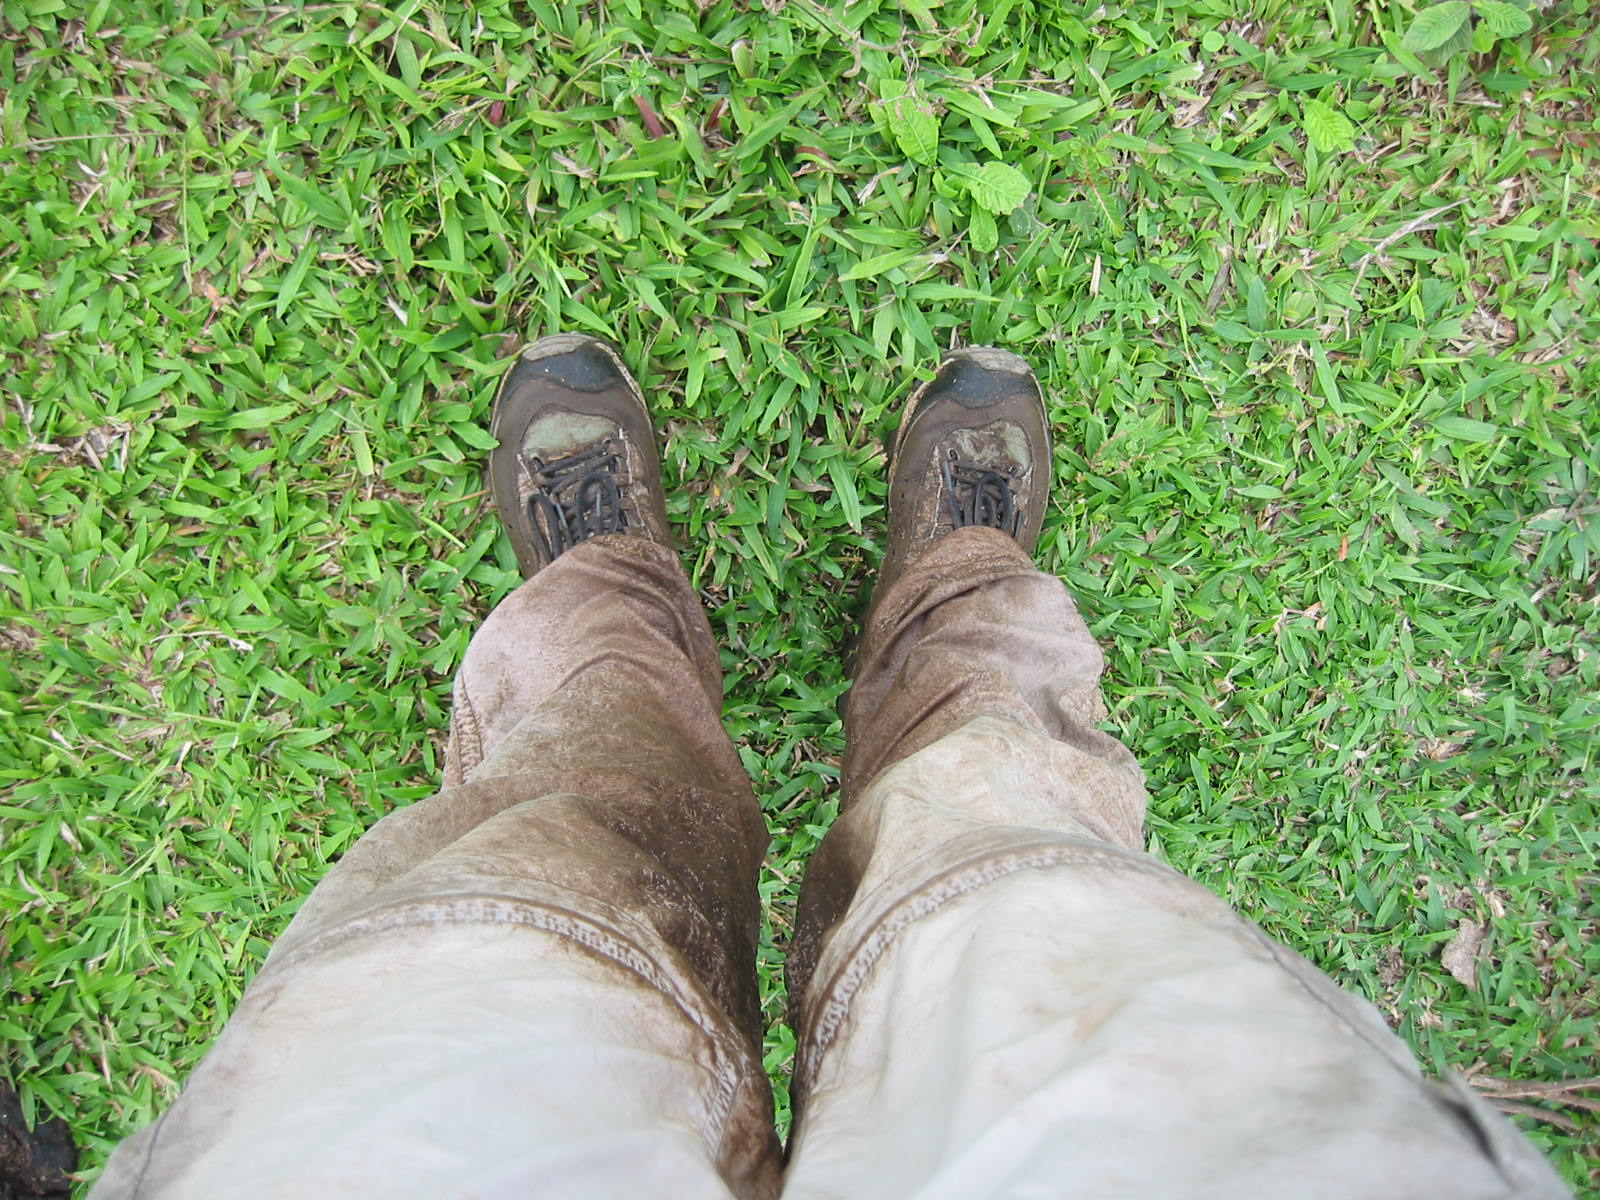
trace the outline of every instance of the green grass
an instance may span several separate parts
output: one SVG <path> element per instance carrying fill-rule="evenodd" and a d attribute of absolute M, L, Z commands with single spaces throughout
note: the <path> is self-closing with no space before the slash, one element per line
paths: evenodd
<path fill-rule="evenodd" d="M 654 398 L 683 551 L 725 647 L 729 725 L 764 797 L 774 835 L 761 970 L 773 1020 L 767 1064 L 781 1078 L 789 1054 L 780 965 L 803 863 L 835 812 L 843 649 L 882 543 L 883 436 L 908 382 L 952 342 L 1001 342 L 1034 360 L 1052 397 L 1060 481 L 1040 555 L 1073 586 L 1108 653 L 1112 722 L 1150 771 L 1152 847 L 1379 1006 L 1427 1064 L 1462 1070 L 1530 1113 L 1518 1119 L 1583 1195 L 1598 1195 L 1594 1095 L 1548 1086 L 1596 1075 L 1600 617 L 1600 251 L 1600 65 L 1590 0 L 1562 0 L 1492 52 L 1429 70 L 1400 47 L 1409 6 L 1265 4 L 975 1 L 544 3 L 242 6 L 227 0 L 0 0 L 0 732 L 0 1064 L 33 1108 L 69 1118 L 93 1176 L 110 1145 L 168 1103 L 305 892 L 370 823 L 436 786 L 451 675 L 477 622 L 517 579 L 481 477 L 487 408 L 502 358 L 524 337 L 569 328 L 613 338 Z M 1466 986 L 1440 960 L 1463 920 L 1488 928 Z M 1351 120 L 1350 150 L 1307 146 L 1313 101 Z M 1021 172 L 1021 204 L 976 185 L 992 162 Z"/>

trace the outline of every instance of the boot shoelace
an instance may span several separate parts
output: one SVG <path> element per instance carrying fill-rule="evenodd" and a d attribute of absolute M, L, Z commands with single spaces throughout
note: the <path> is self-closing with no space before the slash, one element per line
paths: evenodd
<path fill-rule="evenodd" d="M 622 457 L 613 448 L 609 437 L 593 448 L 547 463 L 535 457 L 527 462 L 534 478 L 534 490 L 527 498 L 530 522 L 547 558 L 551 560 L 583 541 L 600 534 L 622 532 L 628 526 L 617 479 Z"/>
<path fill-rule="evenodd" d="M 981 525 L 999 529 L 1013 536 L 1019 533 L 1022 514 L 1015 508 L 1011 475 L 958 458 L 953 450 L 940 463 L 944 487 L 945 514 L 953 528 Z"/>

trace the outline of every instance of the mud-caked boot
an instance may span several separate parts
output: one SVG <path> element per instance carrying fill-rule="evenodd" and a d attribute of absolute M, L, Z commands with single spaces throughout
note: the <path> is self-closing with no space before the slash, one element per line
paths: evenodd
<path fill-rule="evenodd" d="M 655 433 L 641 390 L 613 350 L 603 342 L 582 334 L 555 334 L 524 347 L 506 375 L 494 400 L 491 431 L 499 443 L 488 459 L 493 498 L 509 533 L 522 574 L 528 578 L 573 546 L 599 534 L 628 534 L 671 545 Z"/>
<path fill-rule="evenodd" d="M 934 378 L 913 391 L 889 451 L 888 545 L 874 589 L 874 601 L 884 596 L 907 563 L 937 540 L 960 528 L 977 525 L 994 527 L 1009 535 L 1031 554 L 1037 545 L 1051 482 L 1052 462 L 1047 414 L 1036 376 L 1023 358 L 995 347 L 969 347 L 946 354 Z"/>

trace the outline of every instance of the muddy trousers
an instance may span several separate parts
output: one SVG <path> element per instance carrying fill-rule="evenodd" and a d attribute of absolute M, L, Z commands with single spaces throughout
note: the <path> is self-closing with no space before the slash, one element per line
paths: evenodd
<path fill-rule="evenodd" d="M 773 1131 L 753 966 L 766 824 L 720 718 L 720 665 L 704 614 L 673 553 L 637 538 L 602 537 L 574 549 L 507 598 L 473 639 L 457 682 L 445 789 L 375 825 L 308 898 L 208 1055 L 164 1118 L 118 1147 L 93 1197 L 120 1197 L 807 1197 L 1229 1197 L 1557 1197 L 1567 1192 L 1513 1128 L 1457 1084 L 1428 1082 L 1376 1012 L 1141 849 L 1145 790 L 1131 753 L 1099 730 L 1101 655 L 1065 590 L 999 533 L 971 528 L 940 540 L 874 601 L 849 706 L 843 812 L 810 863 L 790 955 L 796 1120 L 786 1163 Z"/>

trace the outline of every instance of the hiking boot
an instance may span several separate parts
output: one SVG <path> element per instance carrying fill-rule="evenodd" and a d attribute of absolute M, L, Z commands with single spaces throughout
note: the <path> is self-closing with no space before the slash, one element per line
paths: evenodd
<path fill-rule="evenodd" d="M 889 453 L 888 545 L 874 590 L 881 597 L 909 560 L 953 530 L 972 525 L 991 526 L 1007 534 L 1031 554 L 1037 545 L 1053 471 L 1047 414 L 1035 375 L 1023 358 L 994 347 L 970 347 L 945 354 L 935 378 L 913 391 Z"/>
<path fill-rule="evenodd" d="M 490 483 L 496 506 L 509 533 L 523 577 L 530 577 L 571 547 L 600 534 L 628 534 L 671 545 L 654 430 L 641 390 L 611 348 L 597 339 L 577 334 L 555 334 L 524 347 L 505 377 L 495 398 L 490 430 L 500 443 L 489 456 Z"/>

